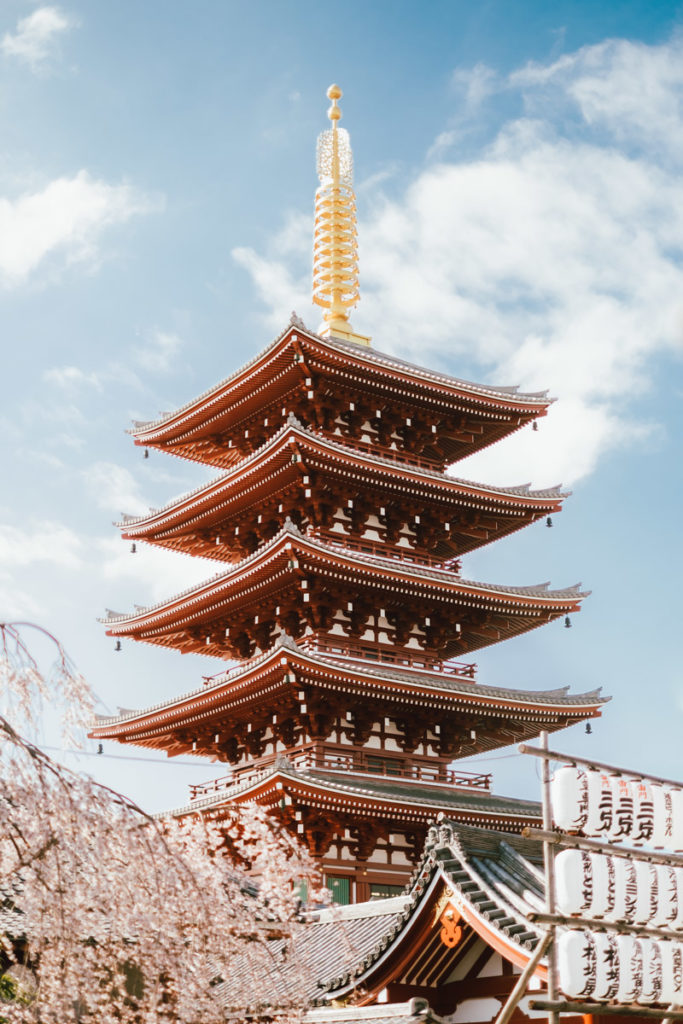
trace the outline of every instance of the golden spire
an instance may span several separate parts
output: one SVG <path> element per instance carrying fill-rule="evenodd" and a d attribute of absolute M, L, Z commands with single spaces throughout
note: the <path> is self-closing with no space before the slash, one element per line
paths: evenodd
<path fill-rule="evenodd" d="M 313 286 L 313 302 L 324 308 L 324 322 L 319 332 L 326 336 L 334 336 L 368 345 L 371 339 L 352 331 L 347 311 L 356 304 L 359 298 L 355 196 L 353 190 L 353 161 L 348 131 L 337 126 L 342 114 L 337 102 L 343 91 L 336 85 L 331 85 L 326 94 L 333 102 L 327 113 L 333 127 L 319 134 L 317 146 L 317 168 L 320 184 L 316 192 L 315 205 Z"/>

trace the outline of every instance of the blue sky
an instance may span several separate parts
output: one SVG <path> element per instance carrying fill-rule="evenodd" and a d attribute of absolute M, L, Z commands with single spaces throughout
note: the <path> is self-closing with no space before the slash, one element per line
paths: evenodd
<path fill-rule="evenodd" d="M 479 654 L 481 681 L 531 690 L 569 684 L 576 692 L 600 686 L 615 698 L 589 738 L 578 727 L 554 741 L 567 749 L 679 778 L 683 691 L 680 655 L 681 359 L 683 352 L 683 5 L 671 3 L 405 2 L 347 3 L 339 12 L 309 2 L 70 2 L 42 6 L 27 0 L 2 0 L 0 15 L 0 300 L 2 351 L 0 538 L 0 616 L 38 621 L 60 637 L 108 709 L 145 706 L 196 686 L 218 663 L 127 643 L 119 655 L 95 618 L 107 607 L 122 611 L 162 598 L 217 570 L 214 565 L 151 550 L 131 554 L 110 523 L 122 512 L 140 513 L 208 479 L 212 472 L 154 453 L 145 461 L 124 432 L 132 418 L 146 419 L 184 403 L 265 346 L 296 310 L 313 329 L 319 323 L 309 298 L 316 136 L 326 125 L 326 87 L 337 80 L 355 156 L 362 299 L 352 321 L 378 347 L 470 379 L 548 389 L 558 400 L 546 422 L 458 467 L 458 474 L 502 484 L 563 482 L 575 492 L 551 531 L 539 525 L 465 559 L 467 576 L 501 583 L 582 583 L 594 592 L 569 631 L 558 623 Z M 184 802 L 187 784 L 222 772 L 209 766 L 145 759 L 146 753 L 107 744 L 104 757 L 82 756 L 77 763 L 154 809 Z M 533 796 L 538 792 L 535 767 L 506 751 L 489 763 L 497 792 Z"/>

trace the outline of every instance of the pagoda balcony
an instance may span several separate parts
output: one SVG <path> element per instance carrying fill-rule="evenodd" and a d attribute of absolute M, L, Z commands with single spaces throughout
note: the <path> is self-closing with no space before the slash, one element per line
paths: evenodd
<path fill-rule="evenodd" d="M 278 759 L 284 759 L 289 766 L 299 771 L 311 770 L 348 776 L 388 777 L 418 784 L 490 793 L 492 775 L 488 773 L 477 773 L 451 769 L 439 764 L 430 764 L 381 751 L 353 751 L 317 744 L 309 744 L 283 755 L 278 755 Z M 205 783 L 190 785 L 190 797 L 192 801 L 205 799 L 219 793 L 230 794 L 240 790 L 247 784 L 263 776 L 265 771 L 278 762 L 270 759 L 269 764 L 257 763 Z"/>
<path fill-rule="evenodd" d="M 338 548 L 362 552 L 374 556 L 411 564 L 451 571 L 459 576 L 461 564 L 460 559 L 456 558 L 445 559 L 433 556 L 425 552 L 417 551 L 413 548 L 390 544 L 386 542 L 355 538 L 346 534 L 337 534 L 330 531 L 314 531 L 309 535 L 314 536 L 330 545 Z"/>
<path fill-rule="evenodd" d="M 444 473 L 444 460 L 442 456 L 427 457 L 415 453 L 407 449 L 395 448 L 371 440 L 367 441 L 360 438 L 344 435 L 339 436 L 335 434 L 331 439 L 338 443 L 362 453 L 376 456 L 385 460 L 389 460 L 403 466 L 416 467 L 439 473 Z"/>
<path fill-rule="evenodd" d="M 384 644 L 361 641 L 346 642 L 344 637 L 327 636 L 307 637 L 299 641 L 298 645 L 303 650 L 341 657 L 356 661 L 367 661 L 411 669 L 475 680 L 477 667 L 475 663 L 469 663 L 452 660 L 445 661 L 421 651 L 413 652 L 406 648 L 399 648 Z"/>

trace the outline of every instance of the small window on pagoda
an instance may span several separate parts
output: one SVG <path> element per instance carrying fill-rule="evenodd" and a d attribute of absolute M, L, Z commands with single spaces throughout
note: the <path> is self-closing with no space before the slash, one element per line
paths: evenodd
<path fill-rule="evenodd" d="M 402 775 L 402 761 L 396 758 L 387 758 L 371 755 L 367 757 L 367 771 L 378 774 L 387 775 Z"/>
<path fill-rule="evenodd" d="M 331 894 L 332 900 L 338 905 L 348 905 L 350 902 L 350 880 L 348 877 L 334 876 L 327 875 L 325 882 L 326 887 Z"/>
<path fill-rule="evenodd" d="M 403 887 L 399 885 L 376 883 L 370 883 L 370 900 L 376 900 L 389 898 L 400 895 L 403 891 Z"/>

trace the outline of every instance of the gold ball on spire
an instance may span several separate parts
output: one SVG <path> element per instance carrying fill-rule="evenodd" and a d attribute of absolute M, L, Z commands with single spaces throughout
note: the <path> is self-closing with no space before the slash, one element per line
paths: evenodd
<path fill-rule="evenodd" d="M 334 84 L 327 89 L 327 97 L 332 100 L 332 106 L 328 109 L 327 114 L 328 118 L 334 123 L 340 120 L 342 116 L 342 113 L 337 104 L 337 100 L 341 98 L 343 94 L 341 88 Z"/>

